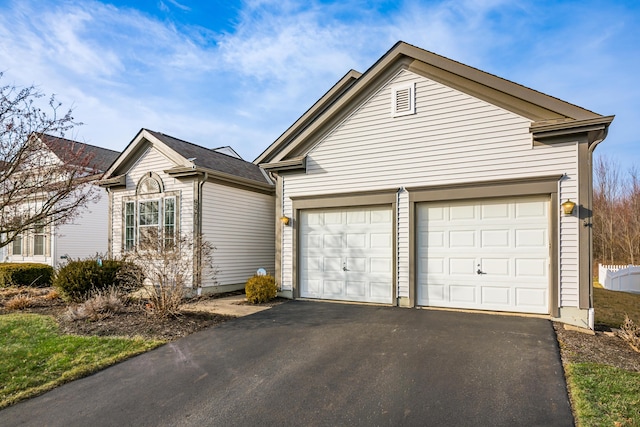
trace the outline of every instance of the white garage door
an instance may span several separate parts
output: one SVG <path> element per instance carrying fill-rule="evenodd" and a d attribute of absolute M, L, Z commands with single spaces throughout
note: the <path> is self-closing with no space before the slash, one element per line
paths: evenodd
<path fill-rule="evenodd" d="M 548 197 L 506 199 L 440 203 L 426 203 L 417 205 L 417 300 L 418 305 L 429 306 L 534 313 L 548 313 L 549 291 L 549 204 Z"/>
<path fill-rule="evenodd" d="M 300 218 L 300 255 L 299 259 L 300 297 L 391 304 L 393 297 L 393 258 L 392 211 L 390 207 L 358 208 L 302 211 Z"/>

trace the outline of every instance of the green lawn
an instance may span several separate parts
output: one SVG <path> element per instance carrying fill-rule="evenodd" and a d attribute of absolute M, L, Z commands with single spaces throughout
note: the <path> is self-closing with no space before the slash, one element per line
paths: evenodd
<path fill-rule="evenodd" d="M 640 426 L 640 372 L 631 372 L 605 365 L 589 363 L 574 363 L 567 366 L 566 373 L 578 426 Z"/>
<path fill-rule="evenodd" d="M 82 377 L 132 356 L 149 350 L 162 344 L 162 342 L 140 339 L 74 336 L 61 334 L 54 319 L 48 316 L 32 314 L 8 314 L 0 316 L 0 408 L 4 407 L 25 398 L 34 396 L 67 382 Z"/>
<path fill-rule="evenodd" d="M 611 426 L 622 427 L 631 426 L 640 427 L 640 373 L 632 372 L 606 365 L 591 363 L 570 363 L 565 368 L 566 377 L 578 426 Z M 640 324 L 640 295 L 606 290 L 600 287 L 594 287 L 595 323 L 617 328 L 620 326 L 626 313 L 635 323 Z"/>

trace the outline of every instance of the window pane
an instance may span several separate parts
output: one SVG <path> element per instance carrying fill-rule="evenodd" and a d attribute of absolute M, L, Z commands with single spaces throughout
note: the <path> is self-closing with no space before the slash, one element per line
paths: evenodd
<path fill-rule="evenodd" d="M 18 234 L 12 244 L 12 251 L 14 255 L 21 255 L 22 253 L 22 236 Z"/>
<path fill-rule="evenodd" d="M 168 198 L 164 200 L 164 229 L 165 245 L 170 245 L 174 243 L 175 229 L 175 198 Z"/>
<path fill-rule="evenodd" d="M 142 226 L 159 225 L 159 201 L 147 201 L 145 202 L 140 202 L 139 207 L 140 210 L 139 215 L 139 225 Z"/>
<path fill-rule="evenodd" d="M 135 225 L 134 202 L 127 202 L 125 205 L 125 250 L 129 250 L 133 249 L 135 240 Z"/>
<path fill-rule="evenodd" d="M 45 253 L 45 236 L 40 234 L 41 235 L 35 235 L 34 238 L 34 255 L 44 255 Z"/>

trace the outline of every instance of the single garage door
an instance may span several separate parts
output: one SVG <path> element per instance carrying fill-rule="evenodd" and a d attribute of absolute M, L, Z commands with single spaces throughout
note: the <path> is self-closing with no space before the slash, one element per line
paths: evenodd
<path fill-rule="evenodd" d="M 417 238 L 416 242 L 417 260 L 417 305 L 443 307 L 534 313 L 548 313 L 549 291 L 549 197 L 536 197 L 532 198 L 491 199 L 472 201 L 441 203 L 426 203 L 417 205 L 416 219 Z"/>
<path fill-rule="evenodd" d="M 300 297 L 391 304 L 393 297 L 393 218 L 391 208 L 384 206 L 321 210 L 306 210 L 301 212 L 299 234 L 300 254 L 299 259 Z"/>

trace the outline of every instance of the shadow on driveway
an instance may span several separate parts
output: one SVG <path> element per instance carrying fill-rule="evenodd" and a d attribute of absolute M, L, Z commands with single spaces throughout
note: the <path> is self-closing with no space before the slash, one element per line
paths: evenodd
<path fill-rule="evenodd" d="M 554 331 L 549 321 L 541 319 L 317 302 L 292 301 L 259 313 L 227 322 L 217 327 L 194 334 L 80 380 L 67 384 L 43 395 L 0 411 L 0 425 L 81 426 L 126 425 L 144 426 L 239 425 L 391 425 L 572 426 L 573 421 Z"/>

